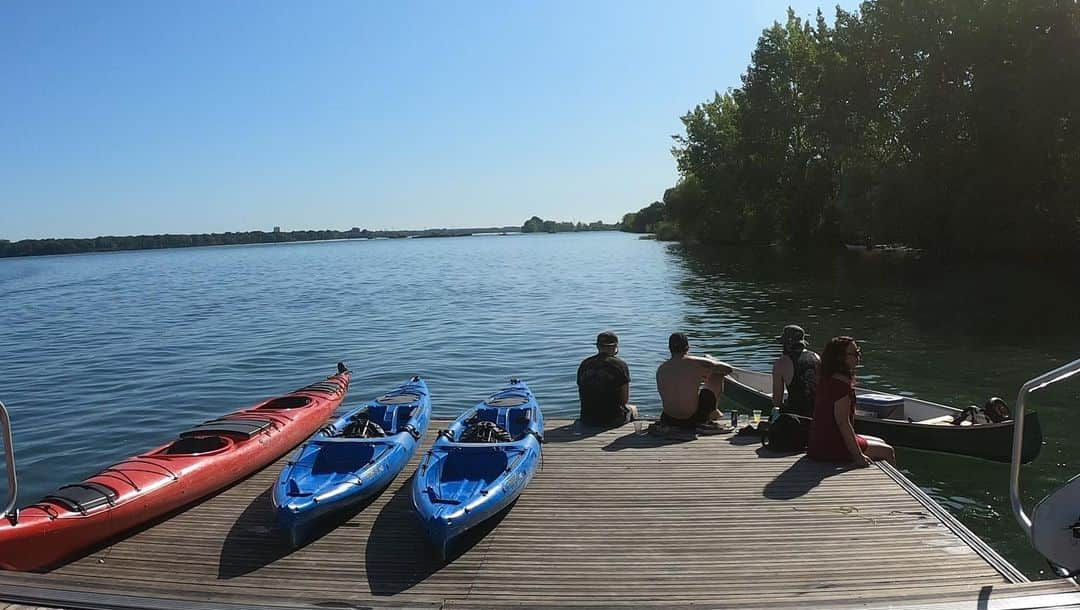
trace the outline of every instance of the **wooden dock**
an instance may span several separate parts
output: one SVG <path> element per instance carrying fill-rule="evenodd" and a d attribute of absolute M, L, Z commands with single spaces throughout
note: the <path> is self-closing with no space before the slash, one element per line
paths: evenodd
<path fill-rule="evenodd" d="M 46 574 L 0 573 L 0 609 L 26 607 L 203 609 L 296 607 L 327 610 L 369 607 L 448 608 L 514 606 L 777 608 L 969 608 L 973 610 L 1080 607 L 1080 589 L 1066 581 L 1030 582 L 896 471 L 885 466 L 841 471 L 799 456 L 779 455 L 760 449 L 756 440 L 724 435 L 677 443 L 635 433 L 632 425 L 601 432 L 580 429 L 569 421 L 548 421 L 543 467 L 514 507 L 449 563 L 443 564 L 426 541 L 412 511 L 408 483 L 417 459 L 381 496 L 305 547 L 290 550 L 275 526 L 268 493 L 281 465 L 272 466 L 201 504 Z M 430 443 L 438 422 L 425 438 Z"/>

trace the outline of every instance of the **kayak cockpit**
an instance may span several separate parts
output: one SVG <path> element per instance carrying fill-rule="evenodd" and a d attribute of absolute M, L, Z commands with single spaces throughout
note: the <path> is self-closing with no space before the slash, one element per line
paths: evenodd
<path fill-rule="evenodd" d="M 214 435 L 213 436 L 183 437 L 164 447 L 154 455 L 203 455 L 224 450 L 233 445 L 231 440 L 222 436 Z"/>
<path fill-rule="evenodd" d="M 513 443 L 521 440 L 533 431 L 534 407 L 516 407 L 506 408 L 479 406 L 462 422 L 457 422 L 444 433 L 452 443 Z"/>
<path fill-rule="evenodd" d="M 323 433 L 329 438 L 360 439 L 383 437 L 414 430 L 412 420 L 421 408 L 409 400 L 408 403 L 397 406 L 389 405 L 373 404 L 352 414 L 346 420 L 337 422 Z"/>
<path fill-rule="evenodd" d="M 302 408 L 310 405 L 314 402 L 310 397 L 304 396 L 289 395 L 270 400 L 255 408 L 255 410 L 286 410 Z"/>
<path fill-rule="evenodd" d="M 313 457 L 310 467 L 311 475 L 324 475 L 336 473 L 343 473 L 356 472 L 373 463 L 388 447 L 383 443 L 336 443 L 331 441 L 318 443 L 318 451 L 312 451 L 303 457 Z M 298 464 L 304 466 L 302 459 Z"/>
<path fill-rule="evenodd" d="M 490 487 L 502 476 L 506 474 L 510 460 L 523 451 L 507 451 L 480 445 L 459 445 L 445 448 L 437 459 L 431 461 L 428 467 L 431 472 L 425 472 L 428 485 L 429 494 L 435 499 L 453 499 L 460 502 L 473 497 Z"/>

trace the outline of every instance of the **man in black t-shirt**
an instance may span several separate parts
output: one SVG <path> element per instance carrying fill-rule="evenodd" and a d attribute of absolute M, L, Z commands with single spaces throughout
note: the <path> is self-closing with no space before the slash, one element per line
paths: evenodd
<path fill-rule="evenodd" d="M 577 381 L 581 406 L 580 420 L 584 425 L 599 426 L 616 426 L 637 418 L 637 408 L 628 404 L 630 375 L 627 363 L 616 356 L 618 352 L 618 338 L 613 332 L 602 332 L 597 337 L 597 354 L 585 359 L 580 365 L 577 372 Z"/>

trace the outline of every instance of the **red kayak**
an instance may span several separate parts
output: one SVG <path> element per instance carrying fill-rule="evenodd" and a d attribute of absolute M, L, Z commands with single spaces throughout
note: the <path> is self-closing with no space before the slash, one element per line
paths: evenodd
<path fill-rule="evenodd" d="M 351 373 L 340 363 L 337 374 L 284 396 L 269 399 L 254 406 L 199 425 L 180 433 L 178 439 L 164 446 L 113 465 L 81 483 L 63 486 L 38 502 L 20 510 L 15 518 L 0 519 L 0 568 L 12 570 L 39 570 L 54 566 L 109 539 L 216 492 L 276 461 L 323 426 L 347 394 Z"/>

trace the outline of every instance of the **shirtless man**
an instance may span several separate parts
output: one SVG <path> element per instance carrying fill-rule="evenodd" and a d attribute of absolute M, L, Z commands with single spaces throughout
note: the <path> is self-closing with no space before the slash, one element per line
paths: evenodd
<path fill-rule="evenodd" d="M 662 399 L 663 407 L 658 430 L 662 432 L 681 432 L 691 434 L 714 434 L 724 430 L 716 421 L 723 416 L 717 407 L 717 401 L 722 392 L 724 376 L 732 372 L 732 368 L 726 364 L 707 356 L 703 357 L 689 355 L 689 343 L 685 334 L 676 332 L 669 337 L 669 349 L 672 356 L 660 365 L 656 373 L 657 387 Z"/>

